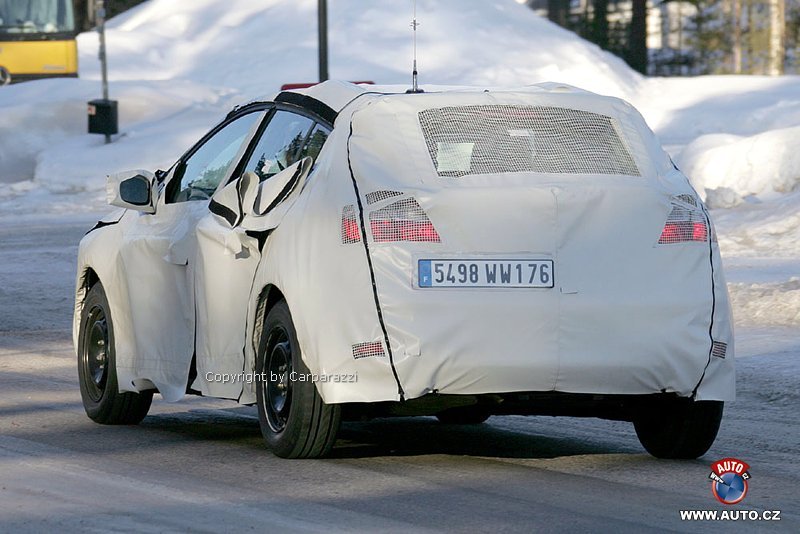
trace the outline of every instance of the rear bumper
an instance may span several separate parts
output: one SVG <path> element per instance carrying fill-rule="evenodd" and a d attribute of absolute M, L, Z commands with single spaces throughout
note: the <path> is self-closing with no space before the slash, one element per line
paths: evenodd
<path fill-rule="evenodd" d="M 506 290 L 416 289 L 408 284 L 413 275 L 401 267 L 414 262 L 383 263 L 385 276 L 381 301 L 396 368 L 407 400 L 433 393 L 461 395 L 499 394 L 517 392 L 554 392 L 608 395 L 645 395 L 667 393 L 704 400 L 734 400 L 733 343 L 727 294 L 720 267 L 711 273 L 708 243 L 680 250 L 651 250 L 650 254 L 668 257 L 643 268 L 641 264 L 601 284 L 568 267 L 579 263 L 556 260 L 556 287 L 549 289 Z M 727 354 L 712 356 L 712 342 L 726 344 Z"/>

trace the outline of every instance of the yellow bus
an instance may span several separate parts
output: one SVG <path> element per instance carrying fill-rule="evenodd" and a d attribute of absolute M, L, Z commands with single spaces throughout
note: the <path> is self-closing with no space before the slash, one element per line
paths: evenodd
<path fill-rule="evenodd" d="M 78 68 L 75 24 L 72 0 L 0 0 L 0 85 L 16 82 L 51 77 L 77 77 Z"/>

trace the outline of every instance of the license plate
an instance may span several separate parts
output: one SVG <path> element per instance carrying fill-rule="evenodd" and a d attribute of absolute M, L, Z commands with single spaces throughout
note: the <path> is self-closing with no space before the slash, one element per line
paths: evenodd
<path fill-rule="evenodd" d="M 418 264 L 418 284 L 420 288 L 554 288 L 554 265 L 552 260 L 508 259 L 419 259 Z"/>

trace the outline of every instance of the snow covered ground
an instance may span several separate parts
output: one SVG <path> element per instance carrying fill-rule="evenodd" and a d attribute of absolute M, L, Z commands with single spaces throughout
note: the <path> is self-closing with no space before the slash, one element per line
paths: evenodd
<path fill-rule="evenodd" d="M 767 331 L 790 344 L 800 344 L 800 77 L 710 77 L 648 80 L 631 71 L 622 61 L 543 19 L 513 0 L 418 0 L 419 62 L 422 84 L 525 85 L 542 81 L 558 81 L 627 99 L 637 106 L 712 208 L 727 269 L 740 347 Z M 109 22 L 108 35 L 112 98 L 120 100 L 121 134 L 112 145 L 104 145 L 101 137 L 86 134 L 86 102 L 100 94 L 96 33 L 79 35 L 81 79 L 41 81 L 0 88 L 0 221 L 81 219 L 104 212 L 104 175 L 125 169 L 166 167 L 235 104 L 277 91 L 282 83 L 316 79 L 316 2 L 312 0 L 196 0 L 192 3 L 151 0 Z M 339 0 L 330 4 L 331 75 L 336 79 L 373 80 L 383 84 L 409 83 L 411 0 L 369 1 Z"/>

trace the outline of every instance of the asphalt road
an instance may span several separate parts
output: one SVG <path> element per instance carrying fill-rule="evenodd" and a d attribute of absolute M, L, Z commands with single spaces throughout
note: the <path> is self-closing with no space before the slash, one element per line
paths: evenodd
<path fill-rule="evenodd" d="M 344 425 L 332 459 L 283 461 L 264 449 L 254 408 L 196 397 L 171 405 L 157 397 L 148 417 L 136 427 L 106 427 L 92 423 L 82 411 L 70 334 L 74 264 L 78 239 L 92 223 L 73 219 L 0 225 L 0 532 L 50 530 L 92 532 L 108 530 L 131 532 L 326 531 L 606 532 L 755 530 L 782 532 L 800 532 L 800 466 L 800 396 L 796 372 L 800 341 L 778 350 L 767 342 L 759 353 L 758 335 L 743 334 L 756 354 L 739 361 L 739 399 L 727 409 L 720 436 L 711 451 L 698 461 L 659 461 L 643 453 L 630 424 L 587 419 L 536 417 L 496 417 L 476 427 L 447 427 L 430 418 L 387 419 Z M 731 509 L 781 510 L 781 522 L 730 521 L 725 523 L 680 521 L 679 510 L 725 509 L 712 497 L 708 476 L 711 462 L 730 455 L 750 462 L 752 478 L 746 500 Z M 776 332 L 790 340 L 793 333 Z"/>

